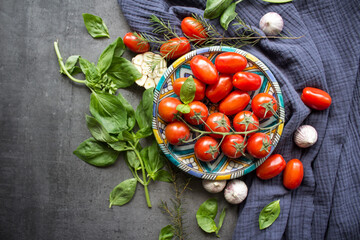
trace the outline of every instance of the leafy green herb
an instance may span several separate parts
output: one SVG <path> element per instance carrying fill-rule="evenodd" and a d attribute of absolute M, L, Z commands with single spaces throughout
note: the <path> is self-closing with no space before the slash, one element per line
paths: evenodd
<path fill-rule="evenodd" d="M 119 184 L 114 188 L 110 194 L 110 203 L 109 207 L 113 206 L 114 205 L 121 206 L 127 203 L 132 199 L 134 194 L 135 194 L 137 184 L 137 180 L 135 178 L 131 178 L 124 181 Z"/>
<path fill-rule="evenodd" d="M 169 225 L 165 226 L 165 227 L 161 229 L 159 236 L 159 240 L 169 240 L 173 239 L 174 235 L 173 231 L 173 227 L 170 225 Z"/>
<path fill-rule="evenodd" d="M 177 104 L 176 110 L 180 112 L 185 114 L 190 113 L 190 109 L 191 110 L 189 105 L 187 104 L 179 104 L 178 106 Z"/>
<path fill-rule="evenodd" d="M 214 220 L 217 214 L 218 208 L 218 204 L 216 198 L 212 198 L 205 201 L 205 202 L 201 204 L 196 214 L 197 223 L 202 230 L 208 233 L 213 233 L 214 231 L 219 238 L 218 233 L 222 226 L 226 213 L 225 207 L 222 211 L 219 220 L 218 226 L 216 226 L 216 224 Z"/>
<path fill-rule="evenodd" d="M 214 19 L 218 17 L 228 8 L 232 1 L 233 0 L 207 0 L 206 4 L 206 8 L 204 12 L 204 17 L 208 19 Z"/>
<path fill-rule="evenodd" d="M 117 141 L 117 139 L 109 134 L 108 132 L 99 121 L 92 117 L 88 115 L 86 115 L 86 118 L 87 126 L 92 135 L 97 141 L 104 142 L 112 143 Z"/>
<path fill-rule="evenodd" d="M 88 13 L 84 13 L 82 14 L 85 26 L 88 32 L 93 38 L 97 38 L 106 37 L 110 38 L 108 31 L 108 29 L 103 21 L 100 17 Z"/>
<path fill-rule="evenodd" d="M 124 107 L 126 111 L 127 115 L 127 125 L 128 131 L 131 131 L 135 125 L 136 124 L 135 113 L 134 109 L 133 108 L 125 98 L 120 94 L 118 94 L 117 97 Z"/>
<path fill-rule="evenodd" d="M 73 75 L 81 72 L 81 68 L 80 70 L 78 66 L 76 66 L 76 65 L 78 61 L 80 56 L 78 55 L 73 55 L 68 58 L 65 63 L 65 68 L 68 72 L 69 73 Z M 60 72 L 60 73 L 65 74 L 65 72 L 61 67 Z"/>
<path fill-rule="evenodd" d="M 292 0 L 263 0 L 264 2 L 277 3 L 285 3 L 292 2 Z"/>
<path fill-rule="evenodd" d="M 194 80 L 192 76 L 191 76 L 186 79 L 181 87 L 180 92 L 180 98 L 181 100 L 184 104 L 188 104 L 192 102 L 195 96 L 196 88 L 196 86 Z"/>
<path fill-rule="evenodd" d="M 93 138 L 89 138 L 80 144 L 78 147 L 73 153 L 82 160 L 92 165 L 99 167 L 105 167 L 114 164 L 117 158 L 118 158 L 119 152 L 118 152 L 107 146 L 107 144 L 98 141 Z"/>
<path fill-rule="evenodd" d="M 222 27 L 226 30 L 227 30 L 230 23 L 232 21 L 236 18 L 237 14 L 235 11 L 236 9 L 236 4 L 241 1 L 237 1 L 239 2 L 233 3 L 222 13 L 222 14 L 220 18 L 220 23 Z"/>
<path fill-rule="evenodd" d="M 140 102 L 135 112 L 135 116 L 137 123 L 140 128 L 140 130 L 143 129 L 150 129 L 151 131 L 152 125 L 152 121 L 153 101 L 153 88 L 151 88 L 144 91 L 142 99 Z"/>
<path fill-rule="evenodd" d="M 277 201 L 274 201 L 265 206 L 260 213 L 259 218 L 259 226 L 260 230 L 264 229 L 268 227 L 273 224 L 273 223 L 278 217 L 280 213 L 280 200 L 275 200 Z"/>

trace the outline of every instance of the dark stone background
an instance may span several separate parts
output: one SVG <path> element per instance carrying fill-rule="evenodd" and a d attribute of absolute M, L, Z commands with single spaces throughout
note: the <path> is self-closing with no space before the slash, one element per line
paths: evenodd
<path fill-rule="evenodd" d="M 161 228 L 169 224 L 169 220 L 157 207 L 162 200 L 168 201 L 172 196 L 172 185 L 167 183 L 156 183 L 149 186 L 153 209 L 147 209 L 142 186 L 139 185 L 133 200 L 126 206 L 109 208 L 108 196 L 111 191 L 117 184 L 132 176 L 121 156 L 114 166 L 103 169 L 91 166 L 80 160 L 71 153 L 84 140 L 90 136 L 85 123 L 85 115 L 88 111 L 90 93 L 86 87 L 73 83 L 67 78 L 59 74 L 59 68 L 53 45 L 54 40 L 58 40 L 63 58 L 77 54 L 95 63 L 103 49 L 119 36 L 123 36 L 129 29 L 116 0 L 111 1 L 91 0 L 35 0 L 19 1 L 1 0 L 0 5 L 0 108 L 1 129 L 0 134 L 0 239 L 157 239 Z M 212 195 L 204 191 L 199 180 L 194 179 L 189 186 L 193 189 L 185 194 L 185 222 L 190 239 L 217 239 L 214 234 L 205 234 L 196 225 L 195 214 L 200 204 L 212 196 L 219 199 L 219 212 L 225 205 L 228 209 L 223 228 L 220 232 L 221 239 L 231 239 L 236 222 L 238 207 L 227 204 L 221 194 Z M 112 39 L 92 39 L 84 27 L 82 15 L 85 11 L 102 17 L 108 28 Z M 135 107 L 138 103 L 143 89 L 134 86 L 120 91 Z M 128 52 L 124 55 L 129 59 L 134 55 Z"/>

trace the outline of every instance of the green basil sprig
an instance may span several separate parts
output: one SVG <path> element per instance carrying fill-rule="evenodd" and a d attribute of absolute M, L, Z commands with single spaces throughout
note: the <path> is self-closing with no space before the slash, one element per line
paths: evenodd
<path fill-rule="evenodd" d="M 230 5 L 222 14 L 220 18 L 220 23 L 222 27 L 226 30 L 227 30 L 230 23 L 232 21 L 236 18 L 237 14 L 235 11 L 236 9 L 236 4 L 242 1 L 242 0 L 235 2 Z"/>
<path fill-rule="evenodd" d="M 119 184 L 114 188 L 110 194 L 110 200 L 109 198 L 110 203 L 109 207 L 111 208 L 112 205 L 116 205 L 121 206 L 127 203 L 132 199 L 134 194 L 135 194 L 137 184 L 137 180 L 135 178 L 131 178 L 124 181 Z"/>
<path fill-rule="evenodd" d="M 196 214 L 196 217 L 198 225 L 202 230 L 208 233 L 212 233 L 214 232 L 218 237 L 218 233 L 222 226 L 226 213 L 225 207 L 224 209 L 223 209 L 219 219 L 219 223 L 217 227 L 216 224 L 214 220 L 217 214 L 218 210 L 218 204 L 216 198 L 212 198 L 205 201 L 205 202 L 201 204 Z"/>
<path fill-rule="evenodd" d="M 106 37 L 110 38 L 108 31 L 108 29 L 102 19 L 102 18 L 99 17 L 88 13 L 84 13 L 82 14 L 85 26 L 88 32 L 93 38 L 97 38 Z"/>
<path fill-rule="evenodd" d="M 230 5 L 232 1 L 233 0 L 207 0 L 206 4 L 206 8 L 204 12 L 204 17 L 208 19 L 214 19 L 220 16 Z"/>
<path fill-rule="evenodd" d="M 185 114 L 190 112 L 190 108 L 188 104 L 192 102 L 194 99 L 196 90 L 196 86 L 194 80 L 192 76 L 189 76 L 184 82 L 180 90 L 180 99 L 183 103 L 184 104 L 179 104 L 176 109 L 180 112 Z"/>
<path fill-rule="evenodd" d="M 259 226 L 260 230 L 264 229 L 268 227 L 273 224 L 273 223 L 278 217 L 280 213 L 280 200 L 275 200 L 277 201 L 274 201 L 265 206 L 260 213 L 259 218 Z"/>

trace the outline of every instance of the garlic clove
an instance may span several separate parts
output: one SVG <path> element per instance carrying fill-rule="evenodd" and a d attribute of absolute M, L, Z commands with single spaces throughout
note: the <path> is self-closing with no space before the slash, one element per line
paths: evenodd
<path fill-rule="evenodd" d="M 145 82 L 146 82 L 148 77 L 145 75 L 143 75 L 140 79 L 136 80 L 136 84 L 140 86 L 144 86 Z"/>
<path fill-rule="evenodd" d="M 146 89 L 148 89 L 152 87 L 155 87 L 155 83 L 154 79 L 153 79 L 149 77 L 149 79 L 148 77 L 144 85 L 145 90 Z"/>
<path fill-rule="evenodd" d="M 302 148 L 306 148 L 311 146 L 315 144 L 318 138 L 318 136 L 317 132 L 315 128 L 309 125 L 302 125 L 295 131 L 294 136 L 294 141 L 296 145 Z"/>
<path fill-rule="evenodd" d="M 259 25 L 261 30 L 267 35 L 277 35 L 282 31 L 284 24 L 282 17 L 277 13 L 275 12 L 268 12 L 270 13 L 266 13 L 260 20 Z"/>
<path fill-rule="evenodd" d="M 144 59 L 142 54 L 140 54 L 136 55 L 133 59 L 132 57 L 132 63 L 135 65 L 142 65 Z"/>

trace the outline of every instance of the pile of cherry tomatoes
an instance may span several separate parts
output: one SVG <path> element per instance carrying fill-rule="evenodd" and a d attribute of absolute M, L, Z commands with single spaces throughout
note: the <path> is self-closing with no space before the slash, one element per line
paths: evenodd
<path fill-rule="evenodd" d="M 262 82 L 260 76 L 254 73 L 242 71 L 247 67 L 247 59 L 243 56 L 237 53 L 231 52 L 225 52 L 218 55 L 215 59 L 215 65 L 203 55 L 197 55 L 191 59 L 190 64 L 191 69 L 194 76 L 194 81 L 196 89 L 194 99 L 189 105 L 190 109 L 188 113 L 182 113 L 177 110 L 178 105 L 182 104 L 179 98 L 172 97 L 168 97 L 161 100 L 158 106 L 158 113 L 163 120 L 168 123 L 165 129 L 165 137 L 170 144 L 179 145 L 189 140 L 191 131 L 195 130 L 200 125 L 204 126 L 205 131 L 201 131 L 203 135 L 195 141 L 194 151 L 197 158 L 202 161 L 212 161 L 219 155 L 221 151 L 230 158 L 239 158 L 246 152 L 255 158 L 262 158 L 268 155 L 271 149 L 271 140 L 267 134 L 260 132 L 259 119 L 264 119 L 272 117 L 276 112 L 278 108 L 276 99 L 271 95 L 267 93 L 259 93 L 254 96 L 252 100 L 248 92 L 256 90 L 260 88 Z M 173 86 L 174 92 L 179 96 L 186 78 L 179 78 L 174 81 Z M 203 102 L 207 97 L 208 101 L 218 105 L 218 112 L 209 114 L 209 109 Z M 251 111 L 244 110 L 249 104 L 251 99 Z"/>

